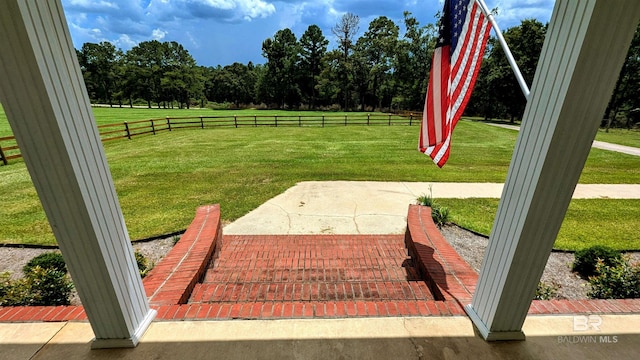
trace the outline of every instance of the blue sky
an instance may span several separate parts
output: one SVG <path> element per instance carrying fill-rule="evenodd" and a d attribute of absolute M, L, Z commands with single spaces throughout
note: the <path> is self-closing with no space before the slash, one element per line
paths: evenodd
<path fill-rule="evenodd" d="M 78 49 L 86 42 L 109 41 L 125 51 L 140 42 L 148 40 L 176 41 L 185 46 L 200 65 L 208 66 L 227 65 L 234 62 L 247 63 L 265 63 L 261 51 L 262 42 L 281 29 L 290 28 L 299 38 L 310 25 L 314 24 L 319 26 L 330 43 L 329 48 L 335 47 L 335 40 L 331 30 L 344 13 L 351 12 L 360 17 L 360 35 L 366 31 L 370 21 L 381 15 L 389 17 L 402 29 L 403 11 L 410 11 L 422 25 L 435 22 L 435 15 L 442 7 L 442 0 L 282 0 L 278 1 L 262 0 L 62 0 L 74 44 Z M 548 21 L 554 4 L 554 0 L 484 0 L 490 8 L 500 8 L 496 20 L 502 29 L 517 25 L 525 18 L 535 18 L 544 23 Z"/>

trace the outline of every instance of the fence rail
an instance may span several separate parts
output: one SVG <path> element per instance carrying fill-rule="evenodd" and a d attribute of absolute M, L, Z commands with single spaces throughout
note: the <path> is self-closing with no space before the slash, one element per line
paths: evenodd
<path fill-rule="evenodd" d="M 126 139 L 130 140 L 134 137 L 151 134 L 155 135 L 159 132 L 187 129 L 258 127 L 302 127 L 359 126 L 382 126 L 405 125 L 411 126 L 420 123 L 421 113 L 404 113 L 400 114 L 333 115 L 310 116 L 300 115 L 250 115 L 179 117 L 153 118 L 151 119 L 102 125 L 98 126 L 99 132 L 102 142 Z M 22 157 L 14 136 L 0 137 L 0 163 L 7 165 L 9 160 Z"/>

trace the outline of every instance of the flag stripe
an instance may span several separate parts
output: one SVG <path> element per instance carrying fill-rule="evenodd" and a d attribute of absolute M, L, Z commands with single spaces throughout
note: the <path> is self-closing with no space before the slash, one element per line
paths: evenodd
<path fill-rule="evenodd" d="M 491 26 L 475 0 L 446 0 L 440 25 L 439 40 L 434 52 L 420 133 L 419 150 L 430 156 L 439 167 L 443 166 L 449 158 L 450 151 L 451 135 L 469 100 L 474 83 L 479 71 Z"/>

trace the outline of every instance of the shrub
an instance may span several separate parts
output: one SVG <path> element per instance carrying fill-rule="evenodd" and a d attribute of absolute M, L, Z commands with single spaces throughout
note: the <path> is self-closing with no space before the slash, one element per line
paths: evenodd
<path fill-rule="evenodd" d="M 603 260 L 599 260 L 596 266 L 597 275 L 589 278 L 591 288 L 588 293 L 588 297 L 602 299 L 615 299 L 640 298 L 640 263 L 631 264 L 629 257 L 621 257 L 612 265 L 607 265 Z"/>
<path fill-rule="evenodd" d="M 612 266 L 618 263 L 621 258 L 621 254 L 617 251 L 611 248 L 604 246 L 597 245 L 584 249 L 575 252 L 575 257 L 572 270 L 579 273 L 584 279 L 597 274 L 596 266 L 599 260 L 602 260 L 605 265 Z"/>
<path fill-rule="evenodd" d="M 70 302 L 70 296 L 73 285 L 64 272 L 50 268 L 44 268 L 37 265 L 27 271 L 24 278 L 12 281 L 7 273 L 0 274 L 0 306 L 34 306 L 38 305 L 43 306 L 68 305 Z"/>
<path fill-rule="evenodd" d="M 136 250 L 134 253 L 137 266 L 141 277 L 144 278 L 147 274 L 150 269 L 148 267 L 148 262 L 145 256 L 140 252 Z"/>
<path fill-rule="evenodd" d="M 70 296 L 73 285 L 64 272 L 49 268 L 43 268 L 37 265 L 25 275 L 26 285 L 30 290 L 31 294 L 30 305 L 40 305 L 44 306 L 59 305 L 69 305 L 70 301 Z"/>
<path fill-rule="evenodd" d="M 25 275 L 31 271 L 34 267 L 38 266 L 44 269 L 51 269 L 56 270 L 62 272 L 66 274 L 67 270 L 65 262 L 63 257 L 61 253 L 55 252 L 46 252 L 32 258 L 23 268 L 23 272 Z"/>
<path fill-rule="evenodd" d="M 550 284 L 540 281 L 537 286 L 534 298 L 536 300 L 549 300 L 556 297 L 557 292 L 561 286 L 554 282 Z"/>
<path fill-rule="evenodd" d="M 11 281 L 9 272 L 0 273 L 0 306 L 7 306 L 30 305 L 30 297 L 31 293 L 26 281 L 22 279 Z"/>

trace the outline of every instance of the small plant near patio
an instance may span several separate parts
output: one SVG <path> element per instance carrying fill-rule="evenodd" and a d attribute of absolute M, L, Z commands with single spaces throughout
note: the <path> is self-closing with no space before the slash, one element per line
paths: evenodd
<path fill-rule="evenodd" d="M 436 203 L 433 197 L 432 192 L 432 186 L 429 186 L 429 194 L 423 194 L 417 198 L 417 204 L 423 206 L 427 206 L 431 208 L 432 218 L 435 224 L 439 227 L 443 226 L 449 222 L 449 209 Z"/>
<path fill-rule="evenodd" d="M 640 298 L 640 263 L 631 264 L 629 256 L 623 256 L 611 265 L 606 264 L 603 260 L 599 260 L 596 265 L 596 275 L 589 278 L 589 283 L 591 288 L 587 295 L 591 298 L 604 299 L 617 299 Z"/>
<path fill-rule="evenodd" d="M 46 306 L 69 305 L 70 301 L 70 296 L 73 285 L 67 276 L 65 272 L 50 268 L 46 268 L 36 265 L 28 270 L 23 278 L 15 280 L 10 279 L 9 273 L 0 274 L 0 306 Z"/>
<path fill-rule="evenodd" d="M 584 249 L 575 252 L 575 259 L 572 267 L 572 271 L 577 272 L 582 277 L 586 279 L 597 274 L 597 265 L 600 260 L 602 261 L 604 265 L 613 266 L 617 264 L 621 259 L 621 254 L 617 250 L 604 246 L 597 245 Z"/>
<path fill-rule="evenodd" d="M 555 298 L 559 289 L 560 289 L 560 285 L 554 282 L 548 284 L 544 282 L 540 281 L 537 286 L 534 298 L 536 300 L 549 300 Z"/>
<path fill-rule="evenodd" d="M 432 199 L 431 195 L 426 195 L 424 194 L 417 198 L 418 205 L 432 207 L 433 203 L 433 197 Z"/>
<path fill-rule="evenodd" d="M 148 266 L 148 261 L 144 255 L 140 252 L 136 250 L 134 253 L 136 261 L 137 266 L 141 277 L 144 278 L 148 273 L 151 269 L 152 268 Z"/>
<path fill-rule="evenodd" d="M 434 222 L 438 227 L 442 227 L 443 226 L 449 222 L 449 210 L 447 207 L 441 206 L 437 204 L 434 204 L 431 209 L 432 211 L 432 218 Z"/>

